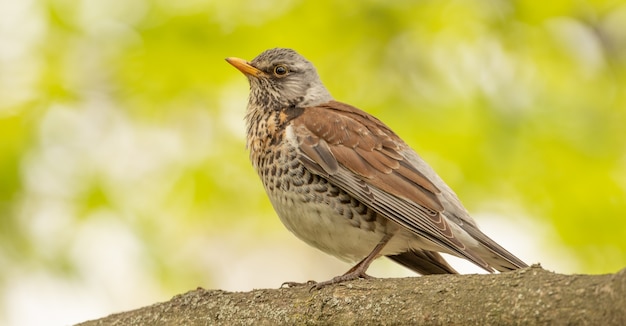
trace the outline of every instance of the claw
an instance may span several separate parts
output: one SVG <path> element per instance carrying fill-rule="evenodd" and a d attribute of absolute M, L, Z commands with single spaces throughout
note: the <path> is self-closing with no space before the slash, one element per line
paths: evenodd
<path fill-rule="evenodd" d="M 317 282 L 313 280 L 309 280 L 309 281 L 303 283 L 301 282 L 285 282 L 281 284 L 280 288 L 284 288 L 285 287 L 290 288 L 317 284 Z"/>
<path fill-rule="evenodd" d="M 315 290 L 320 290 L 328 285 L 332 285 L 341 283 L 354 280 L 363 279 L 374 279 L 374 277 L 368 275 L 364 272 L 357 270 L 350 272 L 340 276 L 335 277 L 332 279 L 324 282 L 320 282 L 312 285 L 308 292 Z"/>

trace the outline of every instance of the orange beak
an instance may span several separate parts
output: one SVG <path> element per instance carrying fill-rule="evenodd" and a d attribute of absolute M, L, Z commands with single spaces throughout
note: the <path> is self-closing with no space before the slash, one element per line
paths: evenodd
<path fill-rule="evenodd" d="M 263 72 L 249 64 L 246 60 L 234 57 L 229 57 L 225 60 L 232 65 L 244 74 L 248 76 L 253 76 L 255 77 L 261 75 Z"/>

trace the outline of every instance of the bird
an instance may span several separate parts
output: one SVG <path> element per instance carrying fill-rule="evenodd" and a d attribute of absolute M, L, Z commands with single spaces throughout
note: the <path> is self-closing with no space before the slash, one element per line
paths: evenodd
<path fill-rule="evenodd" d="M 246 143 L 252 165 L 258 174 L 273 207 L 284 226 L 297 237 L 309 245 L 347 262 L 356 263 L 347 272 L 324 282 L 310 281 L 316 289 L 352 280 L 373 278 L 365 272 L 375 259 L 385 256 L 419 274 L 459 274 L 440 254 L 445 253 L 468 260 L 488 272 L 504 272 L 527 267 L 525 263 L 482 232 L 454 192 L 422 158 L 390 128 L 374 116 L 351 105 L 335 100 L 322 82 L 314 65 L 293 49 L 275 48 L 262 52 L 251 61 L 229 56 L 226 61 L 245 75 L 249 81 L 250 91 L 245 117 L 247 138 Z M 289 286 L 307 283 L 285 282 Z"/>

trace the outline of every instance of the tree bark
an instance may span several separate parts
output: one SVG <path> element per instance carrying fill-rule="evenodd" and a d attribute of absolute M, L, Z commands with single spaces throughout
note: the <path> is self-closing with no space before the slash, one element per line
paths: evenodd
<path fill-rule="evenodd" d="M 615 274 L 601 275 L 564 275 L 545 271 L 539 265 L 507 273 L 488 275 L 438 275 L 415 278 L 360 280 L 310 291 L 308 286 L 292 288 L 266 289 L 238 293 L 200 289 L 176 296 L 169 301 L 79 324 L 83 326 L 110 325 L 392 325 L 626 325 L 626 269 Z"/>

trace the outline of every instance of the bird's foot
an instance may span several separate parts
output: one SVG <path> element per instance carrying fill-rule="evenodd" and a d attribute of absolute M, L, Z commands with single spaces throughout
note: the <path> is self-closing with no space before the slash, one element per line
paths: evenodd
<path fill-rule="evenodd" d="M 327 286 L 341 283 L 354 280 L 361 279 L 374 279 L 376 278 L 371 276 L 357 270 L 335 277 L 330 280 L 322 282 L 318 282 L 311 280 L 304 282 L 285 282 L 281 284 L 280 288 L 289 288 L 305 286 L 310 286 L 309 291 L 319 290 Z"/>
<path fill-rule="evenodd" d="M 374 277 L 368 275 L 364 272 L 357 269 L 358 270 L 351 271 L 347 273 L 340 276 L 335 277 L 332 279 L 327 281 L 316 283 L 311 286 L 310 291 L 315 290 L 319 290 L 329 285 L 332 285 L 354 280 L 361 279 L 374 279 Z"/>
<path fill-rule="evenodd" d="M 311 286 L 317 284 L 317 282 L 312 280 L 310 280 L 306 282 L 285 282 L 281 284 L 280 288 L 284 288 L 285 287 L 290 288 L 294 287 L 307 286 Z"/>
<path fill-rule="evenodd" d="M 314 281 L 310 281 L 306 283 L 286 282 L 280 287 L 286 285 L 290 287 L 305 285 L 312 285 L 309 291 L 315 290 L 319 290 L 327 286 L 342 283 L 348 281 L 360 279 L 374 279 L 365 273 L 371 263 L 378 255 L 383 248 L 394 234 L 386 234 L 372 251 L 370 254 L 369 254 L 344 274 L 327 281 L 318 283 Z"/>

